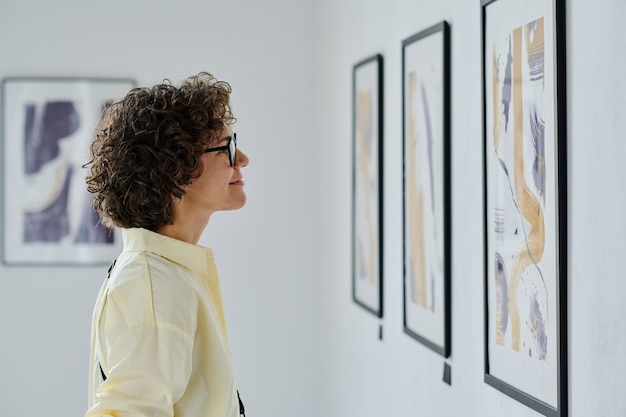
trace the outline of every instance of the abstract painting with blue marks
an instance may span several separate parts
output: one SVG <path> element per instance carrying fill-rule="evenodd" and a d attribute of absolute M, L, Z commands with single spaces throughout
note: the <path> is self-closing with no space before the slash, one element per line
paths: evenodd
<path fill-rule="evenodd" d="M 550 2 L 533 0 L 529 3 L 497 0 L 487 6 L 484 46 L 484 62 L 486 213 L 487 322 L 488 374 L 542 403 L 547 415 L 558 409 L 559 387 L 559 308 L 559 240 L 558 137 L 556 127 L 555 58 L 555 33 Z"/>
<path fill-rule="evenodd" d="M 86 170 L 81 166 L 89 160 L 89 144 L 93 139 L 97 123 L 107 106 L 135 85 L 129 80 L 45 78 L 13 78 L 3 79 L 3 133 L 2 138 L 3 176 L 2 180 L 3 262 L 10 265 L 82 265 L 110 263 L 121 247 L 115 232 L 102 226 L 98 215 L 93 208 L 91 196 L 87 191 L 85 182 Z"/>

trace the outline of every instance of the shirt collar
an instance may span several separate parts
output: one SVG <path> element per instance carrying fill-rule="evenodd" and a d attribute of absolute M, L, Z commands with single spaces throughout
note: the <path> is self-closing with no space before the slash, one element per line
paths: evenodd
<path fill-rule="evenodd" d="M 214 259 L 213 253 L 212 249 L 205 247 L 181 241 L 146 229 L 136 228 L 124 228 L 122 233 L 124 248 L 124 252 L 143 251 L 154 253 L 181 265 L 187 268 L 205 275 L 208 274 L 208 269 L 207 264 Z"/>

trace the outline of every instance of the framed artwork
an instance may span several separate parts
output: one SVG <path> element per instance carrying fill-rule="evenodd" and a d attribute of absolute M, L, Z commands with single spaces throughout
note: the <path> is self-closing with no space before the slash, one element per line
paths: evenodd
<path fill-rule="evenodd" d="M 383 56 L 375 55 L 356 64 L 353 68 L 353 113 L 352 128 L 353 132 L 352 149 L 353 160 L 352 187 L 352 276 L 353 301 L 378 317 L 383 317 L 383 150 Z"/>
<path fill-rule="evenodd" d="M 88 170 L 81 167 L 89 161 L 89 145 L 95 136 L 96 127 L 106 106 L 122 96 L 135 85 L 134 81 L 125 79 L 67 78 L 40 78 L 13 77 L 3 79 L 1 116 L 2 132 L 1 142 L 2 176 L 1 190 L 2 246 L 2 262 L 7 265 L 90 265 L 109 264 L 121 250 L 121 237 L 99 225 L 99 216 L 92 207 L 92 199 L 86 188 L 85 178 Z"/>
<path fill-rule="evenodd" d="M 443 21 L 404 40 L 402 44 L 403 145 L 403 307 L 403 322 L 404 332 L 444 357 L 450 356 L 451 321 L 450 288 L 451 279 L 450 156 L 450 28 L 447 22 Z"/>
<path fill-rule="evenodd" d="M 566 239 L 565 66 L 564 0 L 483 0 L 481 4 L 483 37 L 484 224 L 485 230 L 485 382 L 520 402 L 547 416 L 567 417 L 567 374 Z"/>

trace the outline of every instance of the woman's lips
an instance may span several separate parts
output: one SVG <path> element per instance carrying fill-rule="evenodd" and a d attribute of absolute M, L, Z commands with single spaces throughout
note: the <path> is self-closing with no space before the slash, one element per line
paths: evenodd
<path fill-rule="evenodd" d="M 230 183 L 230 185 L 239 185 L 243 186 L 245 184 L 243 180 L 241 179 L 239 180 L 237 180 Z"/>

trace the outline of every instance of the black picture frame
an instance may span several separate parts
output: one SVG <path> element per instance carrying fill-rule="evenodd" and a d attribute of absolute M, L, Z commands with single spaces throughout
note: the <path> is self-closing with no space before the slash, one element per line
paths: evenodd
<path fill-rule="evenodd" d="M 451 156 L 450 24 L 446 21 L 442 21 L 402 41 L 403 177 L 403 329 L 406 334 L 446 358 L 451 354 Z"/>
<path fill-rule="evenodd" d="M 567 207 L 565 28 L 565 1 L 481 0 L 482 44 L 483 153 L 484 207 L 485 383 L 548 417 L 568 417 L 567 338 Z"/>
<path fill-rule="evenodd" d="M 379 318 L 383 317 L 383 160 L 384 153 L 383 142 L 383 55 L 377 54 L 360 61 L 353 66 L 352 79 L 352 297 L 354 302 Z"/>
<path fill-rule="evenodd" d="M 2 79 L 0 155 L 2 159 L 0 220 L 2 224 L 1 249 L 2 263 L 7 266 L 85 266 L 108 265 L 121 251 L 121 237 L 116 230 L 109 231 L 99 224 L 99 218 L 92 206 L 92 198 L 85 183 L 86 170 L 81 166 L 89 161 L 89 145 L 95 136 L 96 126 L 106 106 L 123 95 L 137 84 L 135 80 L 126 78 L 68 77 L 30 77 L 15 76 Z"/>

